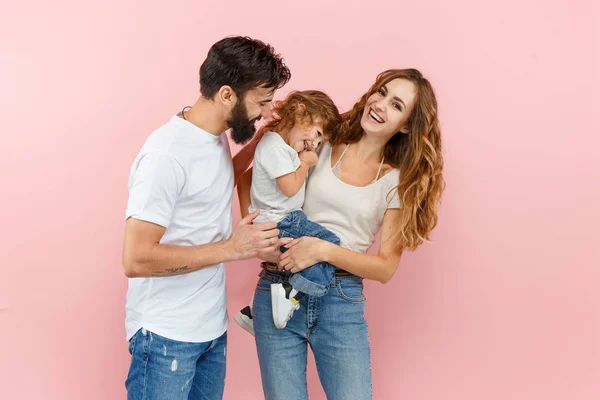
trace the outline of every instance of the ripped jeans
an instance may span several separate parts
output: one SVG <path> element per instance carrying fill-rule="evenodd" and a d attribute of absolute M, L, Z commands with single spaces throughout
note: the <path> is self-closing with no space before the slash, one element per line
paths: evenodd
<path fill-rule="evenodd" d="M 176 341 L 158 335 L 146 329 L 140 329 L 131 339 L 129 343 L 129 351 L 132 356 L 126 384 L 128 400 L 220 400 L 223 396 L 225 376 L 227 332 L 215 340 L 201 343 L 195 343 Z"/>

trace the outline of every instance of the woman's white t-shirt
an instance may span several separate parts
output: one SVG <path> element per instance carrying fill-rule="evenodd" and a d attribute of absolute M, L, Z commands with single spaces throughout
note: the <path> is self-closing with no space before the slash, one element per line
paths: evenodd
<path fill-rule="evenodd" d="M 385 212 L 390 208 L 400 208 L 400 202 L 397 190 L 399 178 L 399 169 L 394 169 L 369 185 L 361 187 L 350 185 L 341 181 L 332 171 L 331 148 L 330 143 L 325 143 L 320 153 L 318 162 L 311 172 L 306 187 L 305 201 L 303 209 L 310 220 L 320 224 L 340 237 L 341 246 L 356 251 L 364 253 L 373 244 L 375 237 L 381 226 Z"/>

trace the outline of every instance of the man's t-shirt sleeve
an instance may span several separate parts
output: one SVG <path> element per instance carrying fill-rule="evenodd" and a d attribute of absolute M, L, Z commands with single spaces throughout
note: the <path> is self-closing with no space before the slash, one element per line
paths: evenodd
<path fill-rule="evenodd" d="M 153 223 L 168 228 L 179 195 L 185 183 L 185 174 L 183 169 L 173 156 L 156 153 L 149 153 L 142 157 L 132 169 L 129 181 L 129 196 L 126 213 L 126 218 L 132 217 L 136 219 Z"/>

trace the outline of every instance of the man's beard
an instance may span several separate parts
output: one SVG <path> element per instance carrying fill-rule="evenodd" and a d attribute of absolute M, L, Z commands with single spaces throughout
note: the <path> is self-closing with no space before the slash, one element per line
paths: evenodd
<path fill-rule="evenodd" d="M 242 145 L 249 141 L 254 136 L 256 129 L 254 125 L 256 121 L 260 119 L 260 116 L 252 120 L 248 119 L 247 111 L 244 103 L 240 98 L 232 110 L 229 118 L 226 122 L 231 129 L 231 137 L 234 142 Z"/>

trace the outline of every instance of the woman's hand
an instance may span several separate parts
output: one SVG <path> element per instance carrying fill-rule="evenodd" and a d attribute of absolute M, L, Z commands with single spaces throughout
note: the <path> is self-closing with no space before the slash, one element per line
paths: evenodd
<path fill-rule="evenodd" d="M 289 249 L 280 256 L 278 266 L 283 270 L 288 270 L 294 273 L 299 272 L 320 262 L 326 261 L 326 256 L 328 251 L 328 247 L 333 245 L 326 241 L 311 237 L 300 237 L 302 238 L 294 239 L 292 242 L 285 246 Z"/>
<path fill-rule="evenodd" d="M 292 242 L 293 238 L 281 238 L 276 240 L 279 242 L 276 245 L 274 250 L 268 252 L 264 251 L 259 254 L 259 258 L 265 261 L 273 264 L 277 264 L 279 260 L 282 253 L 279 249 L 280 247 L 288 244 Z"/>

